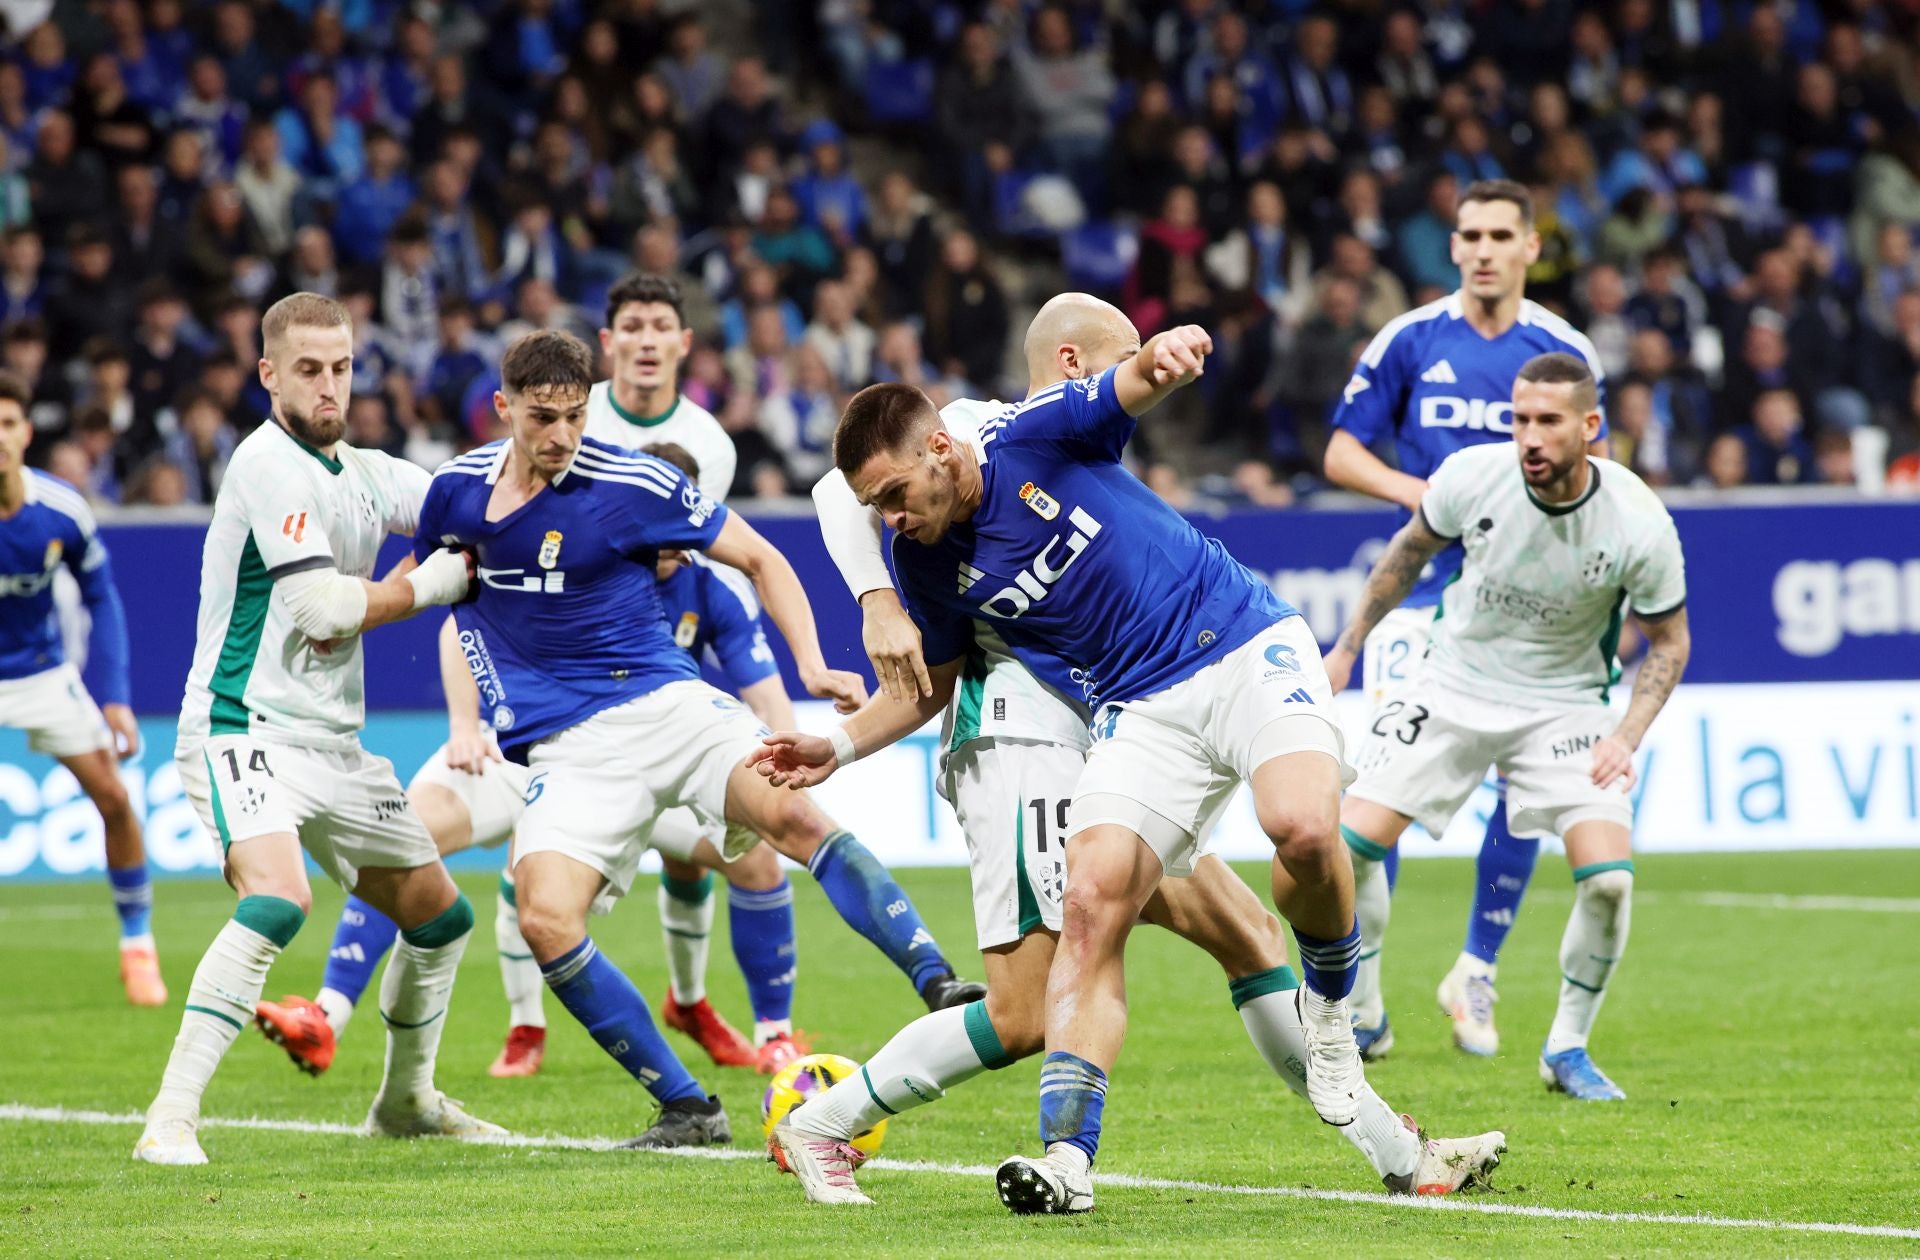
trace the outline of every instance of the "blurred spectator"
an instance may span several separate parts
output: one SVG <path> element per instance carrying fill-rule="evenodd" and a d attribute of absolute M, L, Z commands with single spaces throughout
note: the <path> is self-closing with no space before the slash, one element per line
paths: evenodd
<path fill-rule="evenodd" d="M 1711 300 L 1744 297 L 1746 270 L 1751 258 L 1747 233 L 1737 221 L 1722 211 L 1715 193 L 1704 185 L 1683 186 L 1679 193 L 1680 224 L 1676 245 L 1684 256 L 1687 273 Z M 1718 312 L 1723 318 L 1724 306 Z"/>
<path fill-rule="evenodd" d="M 947 174 L 956 181 L 964 209 L 977 228 L 988 223 L 992 172 L 1011 169 L 1012 157 L 1027 145 L 1030 129 L 1030 111 L 993 27 L 975 21 L 961 30 L 955 58 L 942 73 L 936 95 L 936 126 L 941 146 L 956 166 Z"/>
<path fill-rule="evenodd" d="M 1911 123 L 1891 135 L 1879 150 L 1866 154 L 1854 175 L 1854 205 L 1848 224 L 1848 239 L 1852 256 L 1859 259 L 1872 258 L 1883 227 L 1894 223 L 1911 230 L 1920 227 L 1920 128 Z"/>
<path fill-rule="evenodd" d="M 1821 484 L 1838 487 L 1852 487 L 1856 481 L 1853 444 L 1848 433 L 1826 430 L 1817 434 L 1813 443 L 1816 474 L 1814 479 Z"/>
<path fill-rule="evenodd" d="M 330 201 L 342 187 L 361 176 L 365 160 L 363 134 L 359 122 L 340 111 L 337 88 L 330 73 L 314 71 L 300 88 L 298 104 L 284 107 L 275 118 L 283 154 L 317 199 Z"/>
<path fill-rule="evenodd" d="M 292 245 L 296 203 L 301 193 L 301 177 L 281 155 L 279 130 L 269 120 L 256 119 L 248 124 L 241 159 L 234 172 L 234 182 L 269 252 L 277 257 Z"/>
<path fill-rule="evenodd" d="M 99 155 L 110 170 L 149 158 L 155 146 L 155 133 L 148 107 L 134 101 L 129 95 L 117 59 L 107 52 L 90 57 L 73 100 L 73 118 L 78 145 Z"/>
<path fill-rule="evenodd" d="M 189 308 L 181 295 L 164 280 L 150 280 L 138 290 L 136 320 L 130 350 L 131 389 L 138 416 L 164 433 L 171 425 L 171 411 L 176 400 L 200 376 L 201 353 L 188 339 Z"/>
<path fill-rule="evenodd" d="M 1160 214 L 1141 228 L 1138 259 L 1126 285 L 1125 310 L 1143 338 L 1151 336 L 1168 326 L 1177 271 L 1198 272 L 1198 259 L 1210 240 L 1200 221 L 1198 195 L 1186 184 L 1175 184 L 1164 195 Z"/>
<path fill-rule="evenodd" d="M 1578 323 L 1592 342 L 1608 376 L 1615 377 L 1627 371 L 1633 328 L 1626 314 L 1629 293 L 1618 268 L 1604 263 L 1590 267 L 1585 276 L 1582 319 Z"/>
<path fill-rule="evenodd" d="M 205 392 L 187 394 L 180 404 L 178 429 L 166 439 L 165 458 L 184 474 L 184 496 L 187 501 L 208 504 L 213 502 L 238 439 L 216 398 Z"/>
<path fill-rule="evenodd" d="M 161 507 L 177 506 L 189 502 L 187 483 L 183 472 L 163 455 L 155 454 L 143 460 L 128 478 L 123 493 L 123 499 L 127 504 Z"/>
<path fill-rule="evenodd" d="M 1315 290 L 1323 295 L 1327 286 L 1335 277 L 1349 280 L 1356 286 L 1360 302 L 1360 319 L 1370 332 L 1377 330 L 1409 308 L 1406 291 L 1395 275 L 1379 264 L 1372 248 L 1364 241 L 1353 235 L 1340 235 L 1333 240 L 1328 265 L 1314 277 Z"/>
<path fill-rule="evenodd" d="M 889 318 L 896 318 L 916 309 L 918 296 L 934 262 L 935 246 L 932 223 L 927 203 L 907 174 L 893 170 L 882 176 L 877 206 L 869 229 L 884 288 L 883 306 Z"/>
<path fill-rule="evenodd" d="M 346 440 L 357 448 L 380 451 L 397 458 L 404 458 L 405 435 L 392 421 L 386 397 L 378 394 L 352 396 L 348 406 Z"/>
<path fill-rule="evenodd" d="M 508 98 L 527 105 L 535 101 L 564 70 L 566 63 L 562 31 L 555 14 L 555 0 L 512 0 L 497 11 L 482 54 L 492 83 Z"/>
<path fill-rule="evenodd" d="M 1711 431 L 1713 419 L 1709 392 L 1702 376 L 1685 358 L 1675 354 L 1670 340 L 1655 328 L 1634 333 L 1629 369 L 1622 383 L 1642 386 L 1647 390 L 1648 433 L 1644 440 L 1651 446 L 1648 468 L 1680 478 L 1697 463 L 1702 446 Z"/>
<path fill-rule="evenodd" d="M 50 289 L 43 305 L 51 336 L 51 351 L 56 360 L 67 361 L 80 352 L 82 345 L 95 337 L 113 341 L 124 337 L 131 322 L 131 294 L 113 278 L 113 250 L 109 238 L 98 228 L 83 222 L 72 227 L 67 235 L 68 275 Z"/>
<path fill-rule="evenodd" d="M 365 137 L 365 166 L 361 175 L 347 183 L 340 191 L 334 213 L 333 234 L 340 254 L 351 264 L 362 265 L 378 261 L 387 234 L 416 198 L 413 180 L 404 172 L 405 151 L 396 135 L 377 125 Z"/>
<path fill-rule="evenodd" d="M 44 310 L 47 286 L 44 274 L 44 250 L 41 235 L 31 224 L 10 227 L 0 239 L 0 325 L 37 316 Z"/>
<path fill-rule="evenodd" d="M 747 315 L 747 334 L 744 343 L 728 351 L 726 358 L 733 393 L 752 399 L 768 397 L 791 388 L 793 383 L 792 344 L 787 322 L 780 307 L 770 301 L 751 307 Z"/>
<path fill-rule="evenodd" d="M 849 394 L 863 387 L 871 380 L 871 367 L 876 341 L 874 329 L 856 316 L 851 288 L 842 280 L 828 280 L 817 285 L 814 292 L 814 318 L 804 332 L 804 343 L 818 355 L 827 369 L 836 389 Z"/>
<path fill-rule="evenodd" d="M 386 259 L 382 271 L 379 307 L 381 321 L 392 336 L 396 350 L 409 373 L 424 376 L 438 338 L 438 307 L 443 294 L 433 264 L 432 248 L 424 222 L 411 215 L 397 224 L 387 243 Z"/>
<path fill-rule="evenodd" d="M 1610 458 L 1630 468 L 1650 484 L 1657 486 L 1670 484 L 1673 478 L 1667 443 L 1668 432 L 1653 414 L 1650 388 L 1638 380 L 1627 380 L 1610 392 L 1608 411 Z"/>
<path fill-rule="evenodd" d="M 32 159 L 25 170 L 31 204 L 39 223 L 70 227 L 96 218 L 107 196 L 105 173 L 99 158 L 93 152 L 77 149 L 73 118 L 59 109 L 49 109 L 41 113 L 32 150 Z"/>
<path fill-rule="evenodd" d="M 1889 223 L 1881 228 L 1874 253 L 1863 257 L 1863 314 L 1868 325 L 1881 336 L 1890 336 L 1894 331 L 1893 306 L 1901 294 L 1920 289 L 1920 256 L 1916 255 L 1911 231 L 1899 224 Z"/>
<path fill-rule="evenodd" d="M 28 318 L 7 323 L 0 335 L 0 356 L 5 368 L 26 383 L 33 399 L 28 415 L 34 429 L 34 454 L 44 451 L 51 442 L 65 435 L 68 430 L 73 401 L 72 391 L 62 372 L 48 372 L 48 345 L 46 328 L 37 318 Z"/>
<path fill-rule="evenodd" d="M 1792 210 L 1807 216 L 1843 216 L 1851 209 L 1852 191 L 1850 180 L 1861 146 L 1855 121 L 1842 112 L 1832 68 L 1817 62 L 1804 65 L 1797 72 L 1796 105 L 1788 131 L 1789 159 L 1782 173 L 1783 202 Z"/>
<path fill-rule="evenodd" d="M 338 298 L 340 286 L 340 276 L 334 253 L 333 240 L 326 230 L 317 226 L 309 226 L 299 229 L 295 236 L 293 249 L 286 263 L 280 288 L 286 292 L 305 291 Z"/>
<path fill-rule="evenodd" d="M 247 107 L 230 97 L 226 72 L 217 57 L 203 53 L 193 58 L 188 78 L 189 92 L 174 106 L 174 125 L 196 131 L 200 136 L 203 151 L 213 159 L 216 167 L 212 174 L 229 175 L 239 162 L 246 138 L 248 115 Z"/>
<path fill-rule="evenodd" d="M 773 306 L 781 317 L 785 341 L 796 342 L 805 334 L 805 321 L 797 304 L 781 295 L 777 273 L 767 264 L 755 261 L 742 271 L 735 296 L 720 308 L 720 328 L 724 348 L 730 351 L 744 344 L 748 338 L 750 317 L 754 311 L 764 306 Z"/>
<path fill-rule="evenodd" d="M 832 439 L 842 409 L 828 365 L 811 343 L 802 345 L 794 354 L 792 377 L 786 388 L 769 394 L 757 415 L 761 427 L 779 453 L 789 473 L 800 485 L 811 485 L 833 466 Z"/>
<path fill-rule="evenodd" d="M 161 219 L 179 229 L 185 229 L 208 182 L 206 159 L 199 133 L 184 129 L 170 133 L 162 146 L 158 212 Z"/>
<path fill-rule="evenodd" d="M 864 191 L 845 165 L 845 137 L 836 125 L 823 119 L 810 125 L 801 135 L 800 146 L 810 162 L 809 170 L 791 185 L 805 223 L 823 232 L 841 248 L 864 231 L 867 221 L 867 206 Z"/>
<path fill-rule="evenodd" d="M 223 181 L 208 186 L 188 228 L 183 271 L 203 313 L 231 292 L 256 302 L 265 297 L 274 279 L 274 268 L 267 258 L 266 243 L 234 185 Z"/>
<path fill-rule="evenodd" d="M 1245 222 L 1208 250 L 1205 256 L 1207 273 L 1228 291 L 1248 290 L 1255 294 L 1271 313 L 1284 319 L 1292 319 L 1299 299 L 1309 291 L 1311 256 L 1305 239 L 1289 230 L 1286 204 L 1276 184 L 1258 180 L 1248 189 Z"/>
<path fill-rule="evenodd" d="M 1684 276 L 1682 259 L 1678 254 L 1662 249 L 1648 256 L 1642 273 L 1639 290 L 1627 303 L 1625 315 L 1636 330 L 1656 330 L 1667 337 L 1676 356 L 1690 355 L 1694 329 L 1704 316 L 1704 302 Z"/>
<path fill-rule="evenodd" d="M 1812 449 L 1802 432 L 1803 422 L 1800 404 L 1790 390 L 1778 389 L 1763 392 L 1754 402 L 1750 423 L 1736 432 L 1746 446 L 1749 460 L 1746 481 L 1758 485 L 1788 485 L 1815 481 L 1819 475 Z"/>
<path fill-rule="evenodd" d="M 1283 360 L 1276 392 L 1281 402 L 1288 406 L 1299 424 L 1315 426 L 1323 424 L 1329 408 L 1348 380 L 1357 350 L 1366 343 L 1373 331 L 1362 316 L 1362 291 L 1356 280 L 1334 273 L 1319 286 L 1314 312 L 1299 328 L 1289 355 Z"/>
<path fill-rule="evenodd" d="M 1090 203 L 1105 204 L 1105 167 L 1111 139 L 1109 108 L 1117 89 L 1104 53 L 1096 48 L 1077 48 L 1067 10 L 1050 4 L 1038 10 L 1032 19 L 1027 46 L 1015 50 L 1014 66 L 1024 99 L 1043 104 L 1036 121 L 1037 143 L 1049 166 L 1067 175 Z"/>
<path fill-rule="evenodd" d="M 1439 79 L 1432 59 L 1424 46 L 1420 17 L 1411 9 L 1400 9 L 1388 14 L 1383 28 L 1381 49 L 1374 66 L 1375 74 L 1399 105 L 1426 105 L 1438 95 Z"/>
<path fill-rule="evenodd" d="M 720 93 L 726 74 L 725 65 L 717 55 L 708 49 L 706 28 L 697 17 L 686 16 L 680 19 L 669 35 L 669 55 L 654 63 L 650 72 L 664 84 L 690 121 L 703 119 Z"/>
<path fill-rule="evenodd" d="M 411 151 L 415 163 L 423 163 L 444 155 L 448 144 L 455 135 L 464 132 L 474 136 L 483 150 L 499 153 L 511 135 L 512 121 L 502 117 L 490 93 L 470 87 L 464 63 L 458 55 L 449 53 L 436 57 L 429 70 L 428 97 L 411 120 Z"/>
<path fill-rule="evenodd" d="M 682 164 L 677 139 L 672 131 L 661 126 L 647 133 L 637 150 L 614 173 L 610 211 L 614 221 L 630 228 L 661 220 L 683 220 L 697 217 L 703 206 L 693 177 Z"/>
<path fill-rule="evenodd" d="M 781 271 L 787 284 L 803 290 L 810 288 L 813 281 L 831 271 L 835 260 L 834 249 L 821 231 L 802 221 L 799 206 L 793 194 L 784 187 L 775 187 L 768 196 L 766 212 L 753 239 L 753 251 L 767 263 Z"/>
<path fill-rule="evenodd" d="M 777 148 L 787 139 L 779 103 L 775 97 L 763 62 L 752 56 L 740 58 L 727 72 L 725 91 L 713 105 L 707 117 L 705 159 L 715 171 L 728 171 L 738 164 L 750 146 L 769 143 Z M 690 109 L 696 117 L 699 111 Z"/>
<path fill-rule="evenodd" d="M 423 184 L 421 210 L 430 245 L 431 266 L 437 284 L 443 291 L 472 299 L 484 295 L 490 282 L 486 248 L 491 239 L 490 229 L 469 202 L 469 180 L 453 162 L 444 159 L 433 163 L 427 170 Z"/>
<path fill-rule="evenodd" d="M 1451 171 L 1441 170 L 1428 179 L 1425 201 L 1420 210 L 1402 221 L 1396 234 L 1395 247 L 1409 279 L 1416 288 L 1431 286 L 1447 289 L 1457 286 L 1459 273 L 1451 258 L 1451 240 L 1460 185 Z"/>
<path fill-rule="evenodd" d="M 1267 508 L 1284 508 L 1292 505 L 1296 499 L 1294 492 L 1286 483 L 1277 479 L 1273 468 L 1266 460 L 1244 460 L 1233 468 L 1231 483 L 1236 494 L 1253 506 Z"/>
<path fill-rule="evenodd" d="M 1351 84 L 1337 60 L 1339 31 L 1332 17 L 1312 12 L 1295 28 L 1294 53 L 1282 68 L 1282 76 L 1287 85 L 1291 117 L 1309 127 L 1330 135 L 1345 132 L 1351 120 L 1354 98 Z"/>
<path fill-rule="evenodd" d="M 955 229 L 942 241 L 940 263 L 927 284 L 925 301 L 927 354 L 950 376 L 962 377 L 988 396 L 997 396 L 1006 359 L 1011 320 L 1007 300 L 998 282 L 984 264 L 976 238 L 965 229 Z"/>
<path fill-rule="evenodd" d="M 115 177 L 118 199 L 113 220 L 112 241 L 115 268 L 122 282 L 134 286 L 149 278 L 168 278 L 177 272 L 181 259 L 181 245 L 178 233 L 158 217 L 158 189 L 151 167 L 131 164 L 120 169 Z"/>

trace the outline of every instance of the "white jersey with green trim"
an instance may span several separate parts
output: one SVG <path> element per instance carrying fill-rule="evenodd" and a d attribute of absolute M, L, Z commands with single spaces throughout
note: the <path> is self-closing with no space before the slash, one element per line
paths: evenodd
<path fill-rule="evenodd" d="M 237 446 L 218 494 L 203 550 L 196 646 L 178 729 L 176 755 L 191 754 L 209 734 L 244 733 L 259 723 L 292 736 L 334 740 L 355 735 L 364 725 L 364 677 L 360 635 L 318 643 L 300 631 L 274 585 L 282 577 L 319 568 L 370 579 L 387 533 L 412 534 L 431 478 L 425 469 L 382 453 L 339 444 L 330 458 L 269 419 Z"/>
<path fill-rule="evenodd" d="M 1085 716 L 1019 662 L 991 626 L 977 619 L 974 623 L 974 651 L 969 654 L 943 721 L 943 758 L 972 740 L 989 738 L 1016 739 L 1058 744 L 1085 751 L 1092 745 Z M 940 416 L 948 432 L 978 450 L 981 426 L 1010 409 L 999 401 L 957 400 L 943 409 Z"/>
<path fill-rule="evenodd" d="M 1616 652 L 1623 617 L 1628 610 L 1654 619 L 1677 611 L 1685 601 L 1684 561 L 1677 533 L 1663 502 L 1632 471 L 1612 461 L 1589 457 L 1589 484 L 1579 500 L 1564 504 L 1544 504 L 1528 488 L 1511 442 L 1468 447 L 1449 456 L 1430 478 L 1419 509 L 1432 532 L 1465 543 L 1463 567 L 1442 594 L 1425 668 L 1446 684 L 1479 696 L 1523 705 L 1605 702 L 1620 673 Z"/>
<path fill-rule="evenodd" d="M 630 450 L 663 443 L 678 445 L 694 458 L 699 468 L 697 484 L 702 493 L 716 502 L 724 502 L 734 479 L 737 459 L 733 441 L 711 413 L 681 394 L 663 415 L 645 418 L 627 411 L 613 398 L 610 380 L 592 385 L 588 398 L 585 436 Z"/>

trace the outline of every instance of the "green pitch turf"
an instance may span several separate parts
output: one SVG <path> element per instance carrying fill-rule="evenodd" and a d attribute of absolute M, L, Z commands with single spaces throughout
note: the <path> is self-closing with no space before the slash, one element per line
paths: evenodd
<path fill-rule="evenodd" d="M 1534 1062 L 1555 998 L 1557 944 L 1571 898 L 1563 861 L 1548 857 L 1503 961 L 1499 1017 L 1508 1049 L 1493 1062 L 1452 1051 L 1431 991 L 1457 951 L 1472 873 L 1464 861 L 1408 862 L 1389 943 L 1387 988 L 1399 1046 L 1370 1076 L 1383 1096 L 1439 1133 L 1505 1129 L 1512 1149 L 1484 1203 L 1530 1209 L 1920 1227 L 1920 852 L 1642 858 L 1631 945 L 1596 1034 L 1595 1057 L 1629 1092 L 1625 1105 L 1580 1104 L 1543 1092 Z M 162 1170 L 130 1162 L 136 1126 L 0 1117 L 0 1252 L 71 1256 L 186 1254 L 421 1256 L 590 1253 L 1025 1256 L 1068 1249 L 1156 1255 L 1915 1254 L 1920 1240 L 1654 1221 L 1421 1210 L 1416 1206 L 1159 1187 L 1101 1189 L 1094 1214 L 1071 1220 L 1010 1217 L 982 1175 L 870 1168 L 861 1176 L 877 1207 L 816 1209 L 767 1164 L 621 1152 L 388 1142 L 335 1134 L 207 1128 L 208 1168 Z M 1264 1071 L 1229 1006 L 1224 978 L 1190 946 L 1143 928 L 1130 949 L 1132 1031 L 1109 1094 L 1101 1172 L 1222 1185 L 1369 1192 L 1380 1188 L 1356 1154 Z M 163 1012 L 125 1008 L 114 976 L 113 917 L 103 883 L 0 888 L 0 1103 L 132 1115 L 155 1089 L 197 956 L 232 908 L 231 894 L 212 881 L 159 884 L 155 923 L 173 1001 Z M 649 1101 L 551 1000 L 548 1067 L 534 1080 L 494 1081 L 485 1075 L 506 1023 L 491 940 L 491 881 L 467 880 L 480 922 L 464 965 L 441 1058 L 440 1084 L 479 1114 L 522 1133 L 621 1139 L 650 1121 Z M 796 1014 L 819 1048 L 862 1058 L 921 1009 L 902 978 L 838 922 L 812 882 L 796 874 L 802 962 Z M 230 1053 L 206 1100 L 207 1116 L 356 1124 L 378 1081 L 382 1035 L 369 1003 L 325 1078 L 310 1080 L 250 1029 Z M 886 1157 L 975 1167 L 1036 1146 L 1032 1059 L 893 1122 Z M 963 871 L 906 871 L 901 879 L 962 971 L 977 975 Z M 650 893 L 596 923 L 596 937 L 655 1000 L 666 987 Z M 314 915 L 269 979 L 271 993 L 315 990 L 341 895 L 320 887 Z M 741 1147 L 757 1142 L 760 1078 L 695 1062 L 688 1061 L 729 1106 Z M 747 1007 L 726 943 L 723 907 L 711 973 L 714 1001 L 740 1024 Z M 1829 909 L 1820 897 L 1882 899 Z M 1753 894 L 1797 898 L 1771 909 Z"/>

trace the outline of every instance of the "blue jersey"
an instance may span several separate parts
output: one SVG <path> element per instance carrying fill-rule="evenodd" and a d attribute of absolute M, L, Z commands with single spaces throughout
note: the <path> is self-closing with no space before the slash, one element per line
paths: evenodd
<path fill-rule="evenodd" d="M 892 552 L 901 592 L 923 632 L 925 660 L 945 663 L 966 654 L 975 618 L 991 624 L 1018 658 L 1055 690 L 1088 706 L 1138 699 L 1173 686 L 1295 612 L 1260 579 L 1165 503 L 1119 463 L 1134 425 L 1114 394 L 1114 368 L 1095 379 L 1063 382 L 1042 390 L 981 428 L 983 496 L 975 513 L 931 546 L 897 538 Z"/>
<path fill-rule="evenodd" d="M 526 746 L 669 683 L 699 678 L 693 658 L 676 644 L 666 621 L 654 570 L 661 549 L 704 549 L 716 539 L 727 514 L 669 463 L 586 439 L 571 466 L 529 501 L 497 522 L 486 520 L 487 502 L 508 455 L 505 441 L 492 443 L 441 466 L 429 487 L 414 540 L 417 559 L 444 545 L 471 548 L 479 564 L 475 598 L 454 608 L 461 645 L 487 713 L 508 757 L 523 761 Z"/>
<path fill-rule="evenodd" d="M 24 471 L 26 498 L 16 515 L 0 521 L 0 679 L 11 680 L 39 674 L 66 661 L 52 587 L 57 572 L 63 565 L 73 574 L 91 618 L 86 679 L 89 692 L 101 705 L 130 703 L 129 654 L 126 617 L 112 579 L 108 551 L 98 536 L 92 512 L 78 491 L 59 479 L 30 468 Z"/>
<path fill-rule="evenodd" d="M 1426 480 L 1451 453 L 1469 446 L 1510 439 L 1513 383 L 1520 369 L 1531 357 L 1550 352 L 1569 352 L 1584 358 L 1598 383 L 1603 409 L 1606 397 L 1605 375 L 1591 342 L 1565 320 L 1524 299 L 1516 323 L 1497 338 L 1485 339 L 1466 320 L 1459 292 L 1390 320 L 1365 349 L 1332 420 L 1370 449 L 1392 436 L 1400 471 Z M 1437 554 L 1402 606 L 1432 607 L 1464 558 L 1457 541 Z M 1607 434 L 1603 412 L 1600 437 Z"/>
<path fill-rule="evenodd" d="M 735 693 L 779 673 L 758 612 L 699 558 L 682 565 L 658 586 L 666 621 L 675 643 L 704 665 L 711 658 Z"/>

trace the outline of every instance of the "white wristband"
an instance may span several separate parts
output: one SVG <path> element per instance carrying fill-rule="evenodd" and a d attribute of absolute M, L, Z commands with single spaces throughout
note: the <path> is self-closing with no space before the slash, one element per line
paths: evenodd
<path fill-rule="evenodd" d="M 844 767 L 853 763 L 859 756 L 852 738 L 847 732 L 844 726 L 836 726 L 828 732 L 827 736 L 835 754 L 838 766 Z"/>

